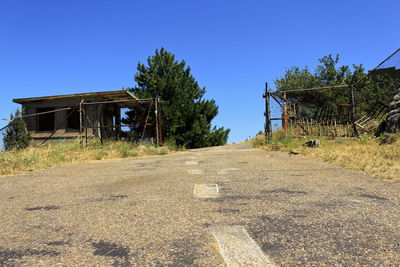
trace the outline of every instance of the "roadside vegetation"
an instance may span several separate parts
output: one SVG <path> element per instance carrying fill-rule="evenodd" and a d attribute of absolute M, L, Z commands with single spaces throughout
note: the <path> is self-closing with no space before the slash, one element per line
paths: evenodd
<path fill-rule="evenodd" d="M 169 144 L 174 142 L 168 142 L 162 147 L 157 147 L 153 144 L 147 143 L 134 143 L 119 141 L 105 141 L 102 146 L 98 140 L 93 140 L 89 142 L 87 147 L 81 148 L 80 141 L 77 140 L 73 142 L 62 142 L 55 144 L 49 144 L 45 146 L 36 147 L 30 146 L 23 149 L 13 149 L 6 151 L 0 152 L 0 176 L 11 175 L 45 169 L 56 166 L 60 166 L 78 162 L 92 161 L 96 160 L 125 158 L 146 156 L 151 155 L 161 155 L 169 153 L 177 149 L 176 147 Z"/>
<path fill-rule="evenodd" d="M 309 148 L 303 144 L 313 138 L 293 138 L 285 136 L 285 132 L 281 129 L 273 132 L 272 141 L 266 142 L 264 135 L 258 135 L 251 140 L 253 146 L 263 149 L 273 151 L 286 151 L 293 155 L 305 156 L 320 160 L 350 169 L 366 172 L 376 177 L 391 181 L 400 181 L 400 138 L 399 134 L 389 134 L 385 133 L 378 137 L 370 135 L 364 135 L 357 139 L 333 139 L 317 138 L 322 142 L 319 148 Z"/>

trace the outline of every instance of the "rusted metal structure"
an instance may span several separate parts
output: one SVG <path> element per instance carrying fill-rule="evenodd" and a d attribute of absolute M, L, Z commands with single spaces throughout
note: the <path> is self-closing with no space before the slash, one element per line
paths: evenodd
<path fill-rule="evenodd" d="M 82 143 L 90 138 L 107 139 L 120 139 L 124 137 L 122 128 L 137 126 L 137 124 L 143 124 L 141 138 L 155 138 L 157 145 L 162 145 L 161 126 L 161 102 L 159 98 L 147 99 L 139 99 L 127 90 L 120 90 L 116 91 L 111 91 L 87 93 L 49 96 L 13 99 L 13 101 L 22 105 L 23 114 L 23 118 L 31 135 L 33 144 L 42 144 L 48 141 L 53 141 L 80 138 Z M 146 118 L 134 125 L 125 125 L 121 123 L 121 108 L 137 108 L 146 106 L 147 112 L 142 116 Z M 150 124 L 148 118 L 152 115 L 151 111 L 154 108 L 155 123 Z"/>
<path fill-rule="evenodd" d="M 270 91 L 266 85 L 266 90 L 264 96 L 266 100 L 266 113 L 270 113 L 270 99 L 274 100 L 282 109 L 281 117 L 277 118 L 271 118 L 266 115 L 266 125 L 270 125 L 265 130 L 266 139 L 270 139 L 272 134 L 271 121 L 278 120 L 282 122 L 282 126 L 287 136 L 297 137 L 306 136 L 340 137 L 354 137 L 356 133 L 353 126 L 355 121 L 352 111 L 353 104 L 338 104 L 334 113 L 332 106 L 318 107 L 312 116 L 305 116 L 301 114 L 302 103 L 297 102 L 292 99 L 288 99 L 288 95 L 292 92 L 297 92 L 315 90 L 333 89 L 331 87 L 300 89 L 296 89 L 288 91 Z M 348 86 L 336 86 L 335 88 L 344 88 Z"/>
<path fill-rule="evenodd" d="M 275 100 L 282 110 L 281 117 L 277 118 L 270 118 L 270 116 L 266 116 L 265 131 L 266 138 L 270 139 L 272 132 L 271 126 L 271 121 L 278 120 L 282 122 L 282 126 L 287 136 L 297 137 L 310 136 L 318 136 L 331 138 L 344 137 L 355 137 L 362 132 L 367 132 L 371 133 L 377 128 L 384 118 L 388 108 L 383 103 L 379 103 L 375 106 L 363 116 L 359 118 L 356 117 L 354 95 L 350 93 L 349 103 L 338 104 L 334 105 L 320 106 L 316 108 L 312 115 L 305 116 L 301 114 L 302 103 L 297 102 L 292 99 L 288 99 L 288 95 L 292 92 L 300 92 L 305 89 L 300 89 L 285 91 L 272 91 L 267 89 L 263 97 L 266 99 L 266 114 L 270 114 L 270 99 Z M 310 88 L 306 90 L 316 90 L 335 89 L 339 88 L 351 90 L 350 86 L 345 85 L 341 86 L 316 88 Z"/>
<path fill-rule="evenodd" d="M 265 126 L 265 135 L 268 141 L 272 135 L 271 121 L 276 120 L 282 121 L 282 126 L 287 136 L 299 137 L 308 136 L 322 136 L 331 138 L 344 137 L 355 137 L 364 132 L 373 133 L 384 119 L 388 111 L 388 107 L 380 101 L 358 119 L 356 110 L 357 106 L 357 102 L 355 98 L 354 91 L 357 85 L 368 77 L 384 73 L 389 75 L 389 77 L 395 78 L 400 77 L 399 70 L 392 68 L 379 69 L 395 55 L 400 55 L 400 48 L 393 53 L 374 68 L 357 81 L 352 80 L 350 84 L 346 85 L 329 86 L 325 87 L 292 89 L 285 91 L 275 91 L 269 90 L 266 82 L 264 97 L 266 110 L 264 114 L 266 119 Z M 311 116 L 304 116 L 300 111 L 304 103 L 296 102 L 296 98 L 291 98 L 289 94 L 296 93 L 300 93 L 308 91 L 323 90 L 335 90 L 337 89 L 348 90 L 349 94 L 348 103 L 332 104 L 324 106 L 314 107 L 316 109 Z M 282 108 L 281 117 L 277 118 L 271 118 L 270 113 L 271 100 L 274 100 Z"/>

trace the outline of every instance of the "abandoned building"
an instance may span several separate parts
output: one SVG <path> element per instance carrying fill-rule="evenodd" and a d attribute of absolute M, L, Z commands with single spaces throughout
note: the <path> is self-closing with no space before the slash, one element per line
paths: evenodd
<path fill-rule="evenodd" d="M 119 90 L 117 91 L 111 91 L 75 94 L 49 96 L 26 98 L 13 99 L 14 102 L 22 105 L 23 118 L 31 135 L 31 140 L 32 144 L 39 144 L 49 141 L 56 141 L 68 139 L 75 139 L 79 137 L 88 139 L 94 137 L 103 140 L 103 138 L 113 138 L 120 139 L 123 127 L 128 127 L 131 125 L 122 125 L 121 120 L 121 109 L 125 108 L 146 107 L 148 110 L 146 118 L 136 123 L 141 123 L 148 132 L 147 136 L 155 136 L 159 145 L 161 138 L 161 131 L 158 131 L 158 126 L 161 126 L 160 109 L 156 110 L 160 103 L 159 99 L 139 99 L 127 90 Z M 147 121 L 152 105 L 155 110 L 157 125 L 149 125 Z M 157 134 L 153 129 L 157 127 Z"/>

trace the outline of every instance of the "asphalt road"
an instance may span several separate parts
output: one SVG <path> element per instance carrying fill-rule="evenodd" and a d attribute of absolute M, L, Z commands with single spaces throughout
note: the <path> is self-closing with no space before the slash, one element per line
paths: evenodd
<path fill-rule="evenodd" d="M 235 265 L 233 257 L 246 261 L 245 265 L 258 265 L 250 261 L 262 256 L 271 262 L 276 265 L 300 266 L 341 265 L 345 266 L 364 265 L 400 265 L 400 184 L 385 182 L 365 174 L 337 167 L 314 160 L 279 152 L 269 152 L 253 149 L 247 144 L 234 145 L 186 151 L 163 156 L 112 161 L 103 161 L 77 164 L 15 176 L 0 178 L 0 266 L 6 265 L 46 266 L 59 264 L 63 265 L 138 266 L 214 266 Z M 252 243 L 239 243 L 248 237 Z"/>

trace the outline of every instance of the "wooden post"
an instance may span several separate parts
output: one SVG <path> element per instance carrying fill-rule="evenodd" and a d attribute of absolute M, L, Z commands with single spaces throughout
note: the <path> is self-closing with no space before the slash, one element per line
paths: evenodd
<path fill-rule="evenodd" d="M 119 105 L 115 105 L 114 107 L 115 121 L 115 130 L 116 140 L 118 140 L 120 139 L 121 131 L 121 109 L 117 106 Z"/>
<path fill-rule="evenodd" d="M 159 145 L 159 132 L 158 115 L 158 109 L 157 98 L 154 98 L 155 106 L 155 118 L 156 134 L 156 143 L 158 147 Z"/>
<path fill-rule="evenodd" d="M 268 85 L 266 81 L 265 86 L 265 92 L 263 96 L 265 99 L 265 113 L 264 113 L 266 121 L 265 119 L 264 133 L 266 138 L 266 140 L 267 140 L 271 139 L 272 131 L 270 116 L 270 94 L 268 91 Z"/>
<path fill-rule="evenodd" d="M 350 86 L 351 92 L 351 96 L 352 112 L 352 122 L 353 126 L 354 136 L 357 134 L 357 130 L 355 122 L 356 122 L 356 112 L 355 103 L 354 90 L 354 86 L 352 82 Z"/>
<path fill-rule="evenodd" d="M 334 120 L 334 124 L 335 132 L 336 137 L 338 137 L 338 132 L 337 127 L 336 120 Z"/>
<path fill-rule="evenodd" d="M 318 125 L 319 135 L 321 138 L 321 125 L 319 121 L 318 120 Z"/>
<path fill-rule="evenodd" d="M 144 138 L 147 125 L 148 120 L 150 113 L 153 103 L 153 99 L 150 103 L 148 111 L 146 117 L 142 133 L 141 138 L 141 142 L 143 142 Z"/>
<path fill-rule="evenodd" d="M 161 147 L 163 143 L 162 136 L 162 125 L 161 110 L 161 106 L 160 97 L 158 97 L 158 115 L 159 131 L 159 143 Z"/>
<path fill-rule="evenodd" d="M 313 120 L 311 117 L 310 121 L 311 129 L 311 133 L 310 131 L 311 136 L 314 136 L 313 131 L 314 133 L 313 128 Z"/>
<path fill-rule="evenodd" d="M 84 100 L 82 99 L 79 105 L 79 109 L 80 123 L 80 145 L 82 149 L 83 147 L 83 140 L 82 136 L 83 130 L 83 116 L 82 105 Z"/>
<path fill-rule="evenodd" d="M 84 123 L 85 137 L 85 147 L 87 147 L 88 143 L 88 128 L 87 126 L 88 122 L 85 115 L 85 117 L 82 116 L 82 119 L 84 119 Z M 82 112 L 84 112 L 83 106 L 82 108 Z M 85 113 L 86 115 L 86 112 Z"/>
<path fill-rule="evenodd" d="M 286 92 L 284 92 L 284 127 L 286 135 L 287 137 L 288 133 L 288 123 L 287 108 L 287 99 Z"/>

